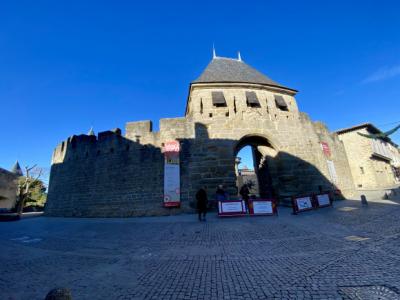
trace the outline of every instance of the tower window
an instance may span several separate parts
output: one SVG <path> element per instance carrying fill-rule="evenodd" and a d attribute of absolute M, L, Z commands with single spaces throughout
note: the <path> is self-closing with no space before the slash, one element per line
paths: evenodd
<path fill-rule="evenodd" d="M 218 107 L 227 107 L 227 104 L 224 95 L 222 91 L 213 91 L 212 94 L 212 98 L 213 106 Z"/>
<path fill-rule="evenodd" d="M 288 111 L 288 107 L 287 104 L 282 96 L 278 95 L 275 95 L 275 101 L 276 107 L 283 111 Z"/>
<path fill-rule="evenodd" d="M 252 107 L 257 108 L 261 107 L 259 101 L 255 92 L 251 91 L 246 91 L 246 102 L 248 107 Z"/>

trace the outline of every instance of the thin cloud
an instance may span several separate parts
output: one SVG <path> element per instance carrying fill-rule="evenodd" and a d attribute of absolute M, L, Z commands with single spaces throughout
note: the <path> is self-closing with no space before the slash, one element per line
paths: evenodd
<path fill-rule="evenodd" d="M 362 83 L 368 83 L 380 81 L 385 80 L 390 78 L 395 77 L 400 75 L 400 65 L 395 65 L 397 66 L 387 67 L 381 68 L 381 69 L 375 72 L 368 77 L 363 80 Z"/>

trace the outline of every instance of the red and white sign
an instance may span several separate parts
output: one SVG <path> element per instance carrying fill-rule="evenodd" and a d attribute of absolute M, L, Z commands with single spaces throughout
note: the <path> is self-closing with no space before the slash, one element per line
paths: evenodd
<path fill-rule="evenodd" d="M 320 145 L 321 143 L 321 147 L 325 155 L 329 157 L 331 154 L 331 152 L 329 146 L 326 142 L 321 142 Z"/>
<path fill-rule="evenodd" d="M 249 209 L 250 215 L 273 215 L 277 213 L 277 209 L 275 200 L 273 199 L 259 199 L 255 200 L 250 200 L 249 203 Z"/>
<path fill-rule="evenodd" d="M 163 149 L 165 161 L 164 166 L 164 207 L 175 207 L 180 206 L 180 166 L 179 155 L 180 147 L 179 142 L 175 141 L 170 141 L 165 143 L 165 145 Z"/>
<path fill-rule="evenodd" d="M 303 196 L 301 197 L 293 197 L 292 200 L 293 213 L 296 214 L 296 213 L 313 209 L 313 205 L 312 196 Z"/>
<path fill-rule="evenodd" d="M 329 195 L 329 193 L 324 193 L 322 194 L 317 194 L 315 197 L 316 203 L 318 207 L 324 207 L 331 206 L 332 203 L 331 202 Z"/>
<path fill-rule="evenodd" d="M 232 200 L 228 201 L 218 201 L 218 215 L 222 217 L 225 216 L 238 216 L 245 215 L 246 211 L 245 202 L 241 200 Z"/>
<path fill-rule="evenodd" d="M 164 146 L 163 151 L 166 152 L 180 152 L 180 145 L 178 141 L 171 141 L 164 143 Z"/>

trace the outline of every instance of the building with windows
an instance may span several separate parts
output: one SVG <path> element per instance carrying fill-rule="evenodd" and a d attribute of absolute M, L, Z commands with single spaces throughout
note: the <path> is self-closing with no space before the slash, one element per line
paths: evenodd
<path fill-rule="evenodd" d="M 258 179 L 257 175 L 254 170 L 247 167 L 248 166 L 242 166 L 244 167 L 238 169 L 237 179 L 237 183 L 238 193 L 239 193 L 241 187 L 245 184 L 247 184 L 249 188 L 250 194 L 258 197 L 260 196 L 258 183 Z"/>
<path fill-rule="evenodd" d="M 400 153 L 397 145 L 388 138 L 384 139 L 372 139 L 358 134 L 376 134 L 382 132 L 371 123 L 365 123 L 359 125 L 337 131 L 339 138 L 343 143 L 348 157 L 351 172 L 356 189 L 379 189 L 392 187 L 400 182 Z"/>
<path fill-rule="evenodd" d="M 214 54 L 212 60 L 198 78 L 190 83 L 184 116 L 159 120 L 159 131 L 153 131 L 151 121 L 130 122 L 126 124 L 124 135 L 120 129 L 97 133 L 74 135 L 58 145 L 53 154 L 48 196 L 44 213 L 54 216 L 127 216 L 168 214 L 194 210 L 195 206 L 195 194 L 200 187 L 206 187 L 210 199 L 214 199 L 215 188 L 221 183 L 232 198 L 237 197 L 238 187 L 236 156 L 243 147 L 251 146 L 260 197 L 275 197 L 283 203 L 295 195 L 330 190 L 339 190 L 346 196 L 353 192 L 354 186 L 345 149 L 337 134 L 330 132 L 324 124 L 311 121 L 307 114 L 300 112 L 295 97 L 298 91 L 276 82 L 244 62 L 239 55 L 238 59 L 219 57 Z M 170 164 L 165 153 L 179 152 L 175 164 Z"/>

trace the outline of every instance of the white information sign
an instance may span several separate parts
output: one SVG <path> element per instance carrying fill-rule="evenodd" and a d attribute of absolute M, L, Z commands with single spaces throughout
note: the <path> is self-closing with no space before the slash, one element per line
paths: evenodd
<path fill-rule="evenodd" d="M 243 212 L 243 208 L 242 203 L 241 201 L 236 201 L 234 202 L 220 202 L 221 212 L 222 213 L 239 213 Z"/>
<path fill-rule="evenodd" d="M 179 155 L 179 143 L 176 141 L 170 141 L 165 144 L 164 149 L 165 162 L 164 167 L 164 206 L 171 207 L 175 206 L 179 206 L 180 202 L 180 178 Z"/>
<path fill-rule="evenodd" d="M 332 162 L 334 161 L 328 160 L 327 161 L 328 169 L 331 179 L 332 183 L 336 184 L 338 181 L 337 175 L 334 163 Z"/>
<path fill-rule="evenodd" d="M 311 209 L 312 207 L 312 205 L 310 197 L 303 197 L 301 198 L 297 198 L 295 199 L 298 209 L 301 210 Z"/>
<path fill-rule="evenodd" d="M 253 201 L 253 208 L 254 214 L 273 214 L 273 209 L 272 202 L 270 201 Z"/>
<path fill-rule="evenodd" d="M 330 201 L 329 196 L 328 194 L 324 194 L 320 195 L 317 195 L 317 199 L 319 207 L 320 206 L 328 206 L 330 205 Z"/>
<path fill-rule="evenodd" d="M 164 193 L 166 202 L 179 202 L 180 200 L 180 195 L 179 191 L 180 185 L 180 174 L 179 165 L 177 164 L 170 164 L 166 163 L 165 166 L 164 170 L 165 174 L 164 187 Z"/>

